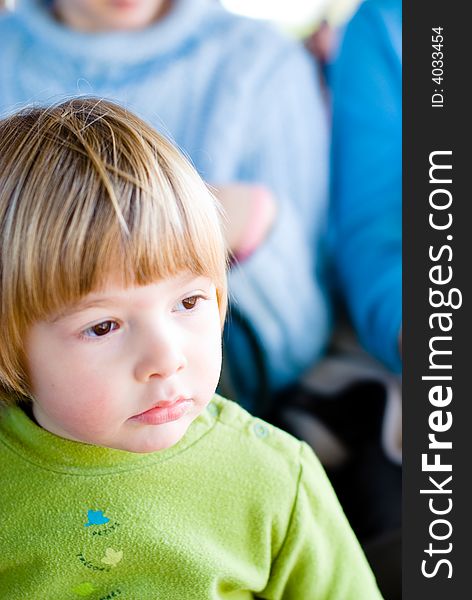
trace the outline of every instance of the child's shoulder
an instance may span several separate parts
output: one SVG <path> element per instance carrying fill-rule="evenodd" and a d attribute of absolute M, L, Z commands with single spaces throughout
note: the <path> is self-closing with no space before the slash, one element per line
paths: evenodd
<path fill-rule="evenodd" d="M 299 456 L 301 442 L 292 435 L 265 421 L 252 415 L 238 404 L 215 393 L 208 411 L 218 417 L 218 422 L 227 427 L 245 435 L 250 443 L 256 443 L 258 448 L 261 441 L 276 453 L 281 452 L 286 456 L 288 455 Z"/>
<path fill-rule="evenodd" d="M 264 478 L 266 482 L 271 482 L 275 486 L 279 485 L 286 486 L 291 482 L 296 486 L 299 479 L 306 452 L 310 452 L 306 445 L 287 433 L 261 419 L 253 416 L 237 404 L 216 394 L 207 410 L 217 419 L 214 429 L 213 441 L 218 448 L 222 461 L 234 463 L 235 469 L 241 469 L 250 473 L 265 473 Z"/>

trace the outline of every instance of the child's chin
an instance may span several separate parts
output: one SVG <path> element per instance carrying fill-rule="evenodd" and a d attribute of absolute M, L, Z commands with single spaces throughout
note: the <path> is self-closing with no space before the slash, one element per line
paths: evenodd
<path fill-rule="evenodd" d="M 171 430 L 164 431 L 156 425 L 156 431 L 147 436 L 143 436 L 142 438 L 124 445 L 124 450 L 137 453 L 149 453 L 166 450 L 179 442 L 184 436 L 188 429 L 188 425 L 177 428 L 171 428 Z M 157 431 L 158 427 L 162 431 Z"/>

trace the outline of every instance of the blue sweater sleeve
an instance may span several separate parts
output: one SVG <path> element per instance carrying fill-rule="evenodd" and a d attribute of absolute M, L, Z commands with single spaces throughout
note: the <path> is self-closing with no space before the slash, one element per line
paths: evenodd
<path fill-rule="evenodd" d="M 278 215 L 271 234 L 260 248 L 230 274 L 230 287 L 235 307 L 249 323 L 262 350 L 267 380 L 271 389 L 277 389 L 291 382 L 316 360 L 323 348 L 327 337 L 329 319 L 322 273 L 321 239 L 323 235 L 327 197 L 328 162 L 327 122 L 315 65 L 301 47 L 288 42 L 261 79 L 260 90 L 253 107 L 247 146 L 240 165 L 239 180 L 263 183 L 271 189 L 278 203 Z M 231 361 L 239 361 L 242 372 L 247 371 L 243 364 L 248 358 L 244 352 L 235 357 L 236 350 L 233 345 Z"/>
<path fill-rule="evenodd" d="M 360 8 L 347 28 L 332 74 L 333 106 L 333 216 L 336 258 L 341 284 L 361 340 L 368 350 L 397 372 L 401 369 L 398 341 L 401 325 L 401 192 L 401 2 L 397 0 L 367 0 Z"/>

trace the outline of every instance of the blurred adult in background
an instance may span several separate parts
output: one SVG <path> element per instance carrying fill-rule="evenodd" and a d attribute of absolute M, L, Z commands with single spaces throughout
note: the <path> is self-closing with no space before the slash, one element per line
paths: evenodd
<path fill-rule="evenodd" d="M 210 0 L 18 0 L 14 12 L 0 16 L 0 112 L 4 115 L 30 103 L 48 104 L 73 95 L 90 94 L 120 101 L 171 138 L 188 155 L 204 179 L 214 185 L 228 212 L 228 235 L 232 234 L 243 208 L 250 221 L 266 220 L 261 233 L 248 232 L 243 241 L 240 264 L 232 269 L 229 278 L 232 307 L 226 331 L 226 382 L 243 404 L 258 412 L 263 399 L 294 381 L 302 371 L 315 362 L 323 350 L 330 325 L 323 278 L 323 254 L 320 242 L 324 228 L 327 191 L 327 127 L 316 70 L 300 45 L 285 38 L 268 25 L 232 15 Z M 268 208 L 267 192 L 276 204 L 276 219 Z M 235 191 L 234 183 L 249 184 L 250 190 L 244 185 Z M 255 185 L 257 200 L 253 198 L 251 185 Z"/>
<path fill-rule="evenodd" d="M 402 270 L 401 266 L 402 174 L 401 148 L 402 140 L 402 16 L 400 0 L 365 0 L 346 30 L 338 57 L 333 66 L 331 81 L 333 104 L 333 218 L 335 230 L 335 251 L 341 286 L 358 333 L 365 348 L 397 374 L 401 371 Z"/>

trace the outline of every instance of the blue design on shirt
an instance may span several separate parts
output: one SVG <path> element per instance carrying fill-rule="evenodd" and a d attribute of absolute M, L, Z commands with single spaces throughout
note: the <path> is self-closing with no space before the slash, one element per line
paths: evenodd
<path fill-rule="evenodd" d="M 110 519 L 104 516 L 102 510 L 88 510 L 88 523 L 84 524 L 85 528 L 93 525 L 99 525 L 106 524 Z"/>

